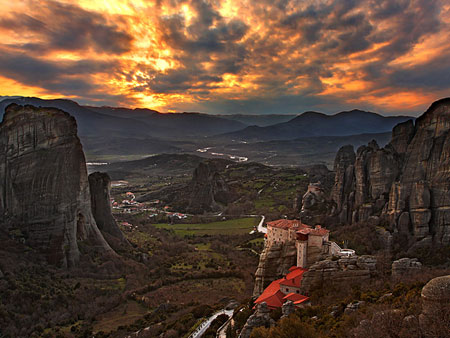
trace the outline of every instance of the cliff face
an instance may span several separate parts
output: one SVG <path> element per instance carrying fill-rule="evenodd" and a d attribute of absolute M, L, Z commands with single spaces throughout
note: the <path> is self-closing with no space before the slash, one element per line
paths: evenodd
<path fill-rule="evenodd" d="M 113 245 L 107 237 L 109 235 L 121 241 L 125 241 L 125 237 L 119 228 L 112 214 L 110 199 L 110 187 L 111 179 L 107 173 L 95 172 L 88 176 L 90 190 L 92 211 L 97 226 L 106 237 L 110 245 Z"/>
<path fill-rule="evenodd" d="M 333 215 L 338 217 L 340 223 L 351 223 L 370 220 L 374 222 L 387 224 L 392 230 L 408 235 L 412 243 L 422 240 L 443 244 L 450 243 L 450 97 L 436 102 L 420 117 L 416 121 L 415 126 L 411 120 L 400 124 L 393 129 L 391 142 L 384 148 L 379 148 L 375 141 L 366 146 L 360 147 L 355 155 L 352 146 L 347 146 L 340 149 L 335 159 L 335 183 L 331 197 L 335 204 Z"/>
<path fill-rule="evenodd" d="M 228 185 L 219 173 L 219 169 L 216 165 L 223 165 L 223 163 L 216 163 L 212 161 L 208 161 L 206 162 L 201 162 L 194 172 L 190 187 L 191 195 L 189 199 L 189 205 L 188 210 L 195 213 L 202 213 L 205 211 L 213 211 L 220 210 L 218 203 L 227 204 L 230 198 L 230 193 Z"/>
<path fill-rule="evenodd" d="M 91 211 L 91 205 L 87 173 L 84 154 L 78 137 L 75 119 L 61 110 L 50 108 L 40 108 L 12 104 L 7 107 L 3 121 L 0 125 L 0 207 L 1 227 L 7 230 L 13 228 L 17 229 L 23 233 L 27 244 L 45 254 L 49 263 L 64 266 L 72 266 L 77 264 L 80 254 L 77 241 L 84 241 L 99 251 L 112 251 L 97 227 Z"/>
<path fill-rule="evenodd" d="M 266 246 L 261 254 L 257 270 L 255 274 L 255 281 L 253 295 L 258 297 L 263 291 L 272 281 L 282 277 L 288 273 L 290 267 L 296 265 L 297 261 L 296 248 L 294 243 L 291 244 L 287 243 L 285 244 L 274 244 L 269 247 Z"/>
<path fill-rule="evenodd" d="M 328 259 L 318 261 L 305 272 L 301 284 L 301 290 L 302 294 L 310 295 L 312 288 L 325 287 L 332 284 L 337 285 L 343 285 L 362 284 L 375 275 L 376 265 L 376 259 L 372 256 L 357 256 L 355 257 L 346 257 L 335 260 Z"/>

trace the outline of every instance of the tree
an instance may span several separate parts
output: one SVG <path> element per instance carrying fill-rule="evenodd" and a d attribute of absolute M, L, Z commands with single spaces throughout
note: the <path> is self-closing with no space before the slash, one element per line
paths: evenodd
<path fill-rule="evenodd" d="M 257 328 L 253 330 L 250 337 L 253 338 L 315 338 L 319 336 L 313 327 L 301 321 L 301 319 L 294 315 L 288 317 L 281 320 L 278 325 L 272 328 Z"/>

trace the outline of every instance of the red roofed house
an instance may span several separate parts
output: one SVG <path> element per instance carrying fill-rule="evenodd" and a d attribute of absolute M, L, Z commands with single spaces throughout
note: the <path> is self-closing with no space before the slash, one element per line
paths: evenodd
<path fill-rule="evenodd" d="M 297 306 L 305 305 L 309 302 L 309 297 L 300 294 L 300 288 L 303 275 L 307 270 L 299 267 L 294 266 L 289 269 L 290 272 L 283 278 L 273 281 L 254 302 L 258 304 L 265 302 L 270 309 L 275 309 L 281 307 L 286 300 L 291 300 Z"/>

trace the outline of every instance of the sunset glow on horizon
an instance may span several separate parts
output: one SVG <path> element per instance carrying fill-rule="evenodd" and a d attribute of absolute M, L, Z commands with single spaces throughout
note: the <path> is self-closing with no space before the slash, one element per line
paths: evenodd
<path fill-rule="evenodd" d="M 435 100 L 450 95 L 450 4 L 445 0 L 304 0 L 262 0 L 258 1 L 214 0 L 114 0 L 93 1 L 87 0 L 20 0 L 12 1 L 0 0 L 3 9 L 0 15 L 0 96 L 35 96 L 43 98 L 69 98 L 83 104 L 152 108 L 162 112 L 197 111 L 212 113 L 298 113 L 308 110 L 331 112 L 357 108 L 388 114 L 420 114 Z"/>

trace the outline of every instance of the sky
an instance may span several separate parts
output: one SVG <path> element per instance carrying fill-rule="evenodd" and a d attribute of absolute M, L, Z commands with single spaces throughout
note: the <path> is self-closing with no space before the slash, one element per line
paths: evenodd
<path fill-rule="evenodd" d="M 434 101 L 450 95 L 450 0 L 155 0 L 0 0 L 0 96 L 35 96 L 43 98 L 69 98 L 83 104 L 152 108 L 164 112 L 197 111 L 215 114 L 243 113 L 248 114 L 294 114 L 309 110 L 331 113 L 356 108 L 368 110 L 388 115 L 404 114 L 419 115 Z"/>

